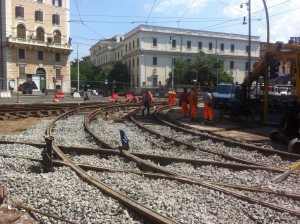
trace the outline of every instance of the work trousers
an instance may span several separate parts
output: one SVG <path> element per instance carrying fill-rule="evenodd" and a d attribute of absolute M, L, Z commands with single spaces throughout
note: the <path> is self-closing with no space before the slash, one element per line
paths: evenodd
<path fill-rule="evenodd" d="M 150 103 L 148 102 L 144 102 L 144 104 L 143 104 L 145 108 L 142 110 L 142 116 L 144 116 L 144 111 L 147 110 L 147 114 L 149 117 L 150 113 Z"/>
<path fill-rule="evenodd" d="M 182 102 L 181 105 L 181 116 L 182 118 L 187 116 L 188 108 L 188 104 L 186 102 Z"/>
<path fill-rule="evenodd" d="M 169 105 L 175 105 L 175 101 L 176 101 L 174 97 L 169 97 L 168 99 Z"/>
<path fill-rule="evenodd" d="M 190 117 L 192 118 L 196 118 L 197 112 L 197 106 L 195 105 L 190 105 Z"/>
<path fill-rule="evenodd" d="M 204 121 L 212 121 L 213 119 L 213 110 L 211 105 L 205 104 L 204 105 Z"/>

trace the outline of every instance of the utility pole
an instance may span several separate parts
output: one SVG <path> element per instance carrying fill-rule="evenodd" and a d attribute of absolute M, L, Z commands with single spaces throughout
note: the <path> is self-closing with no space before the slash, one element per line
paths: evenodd
<path fill-rule="evenodd" d="M 79 94 L 79 75 L 80 75 L 79 72 L 79 63 L 78 50 L 78 43 L 77 45 L 77 75 L 78 87 L 77 88 L 78 90 L 77 90 Z"/>

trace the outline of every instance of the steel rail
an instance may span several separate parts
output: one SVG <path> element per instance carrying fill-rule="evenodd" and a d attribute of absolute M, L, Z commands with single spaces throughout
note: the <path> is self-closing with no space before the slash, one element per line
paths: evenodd
<path fill-rule="evenodd" d="M 199 185 L 199 182 L 194 182 L 200 179 L 194 178 L 184 179 L 178 176 L 171 175 L 159 173 L 146 172 L 140 171 L 131 170 L 127 170 L 98 166 L 74 163 L 84 170 L 90 170 L 100 172 L 104 172 L 127 173 L 131 173 L 150 178 L 160 179 L 162 178 L 166 179 L 179 181 L 188 184 L 194 184 Z M 273 191 L 269 189 L 264 189 L 245 185 L 241 184 L 241 185 L 225 183 L 209 181 L 205 181 L 201 180 L 202 181 L 211 184 L 241 190 L 259 193 L 265 193 L 272 194 L 289 198 L 296 200 L 300 200 L 300 194 L 287 192 L 277 191 Z M 42 159 L 31 157 L 17 156 L 19 158 L 29 160 L 42 163 Z M 57 166 L 67 166 L 68 162 L 57 160 L 53 160 L 53 164 Z M 13 155 L 5 154 L 1 154 L 0 152 L 0 156 L 4 157 L 17 158 Z"/>
<path fill-rule="evenodd" d="M 178 122 L 166 115 L 168 113 L 164 113 L 167 117 L 169 121 L 172 121 L 172 123 L 162 119 L 157 114 L 163 110 L 169 110 L 169 107 L 159 107 L 161 108 L 157 108 L 156 112 L 154 113 L 154 117 L 161 122 L 168 126 L 180 131 L 202 137 L 203 138 L 208 139 L 212 139 L 213 141 L 222 142 L 227 144 L 236 146 L 244 148 L 248 150 L 257 151 L 267 154 L 272 154 L 279 155 L 295 159 L 295 158 L 300 159 L 300 155 L 292 153 L 280 151 L 272 149 L 262 148 L 254 145 L 242 143 L 231 138 L 230 139 L 226 138 L 223 137 L 214 132 L 210 131 L 205 132 L 215 136 L 208 136 L 204 134 L 198 132 L 193 128 L 184 124 Z"/>
<path fill-rule="evenodd" d="M 106 185 L 97 180 L 89 175 L 82 169 L 77 165 L 70 160 L 59 148 L 59 147 L 52 143 L 52 146 L 55 153 L 62 161 L 67 162 L 69 167 L 79 175 L 82 179 L 96 187 L 103 192 L 107 194 L 120 202 L 132 210 L 145 220 L 150 221 L 154 223 L 177 223 L 177 222 L 168 217 L 164 216 L 153 210 L 141 204 L 117 191 L 110 188 Z M 57 121 L 73 113 L 78 112 L 76 111 L 80 109 L 76 109 L 65 113 L 52 121 L 47 128 L 46 133 L 48 136 L 52 136 L 52 129 Z M 121 105 L 126 107 L 126 104 Z"/>
<path fill-rule="evenodd" d="M 253 198 L 249 196 L 244 195 L 227 189 L 218 185 L 210 184 L 210 183 L 199 180 L 195 180 L 192 178 L 188 176 L 180 174 L 175 173 L 162 168 L 144 161 L 129 153 L 121 150 L 120 152 L 127 158 L 133 161 L 134 161 L 139 165 L 143 165 L 147 167 L 153 167 L 155 171 L 159 171 L 160 173 L 177 176 L 178 177 L 186 179 L 188 181 L 193 181 L 196 183 L 200 184 L 201 186 L 209 188 L 218 191 L 222 192 L 226 194 L 234 196 L 242 200 L 245 200 L 251 203 L 256 203 L 261 205 L 272 209 L 276 211 L 282 212 L 286 212 L 295 216 L 300 217 L 300 212 L 280 206 Z M 138 113 L 136 112 L 140 109 L 138 109 L 131 113 L 132 114 Z M 91 120 L 92 120 L 91 116 L 90 118 L 86 119 L 87 122 Z M 143 127 L 143 125 L 137 123 L 137 126 L 139 126 Z M 98 113 L 96 113 L 92 115 L 94 116 Z M 128 117 L 132 118 L 131 114 L 130 116 Z M 157 132 L 156 135 L 158 135 Z"/>
<path fill-rule="evenodd" d="M 136 124 L 139 127 L 144 130 L 148 131 L 148 132 L 160 137 L 162 137 L 168 140 L 168 141 L 172 141 L 185 146 L 189 149 L 192 150 L 198 150 L 216 155 L 217 155 L 223 158 L 238 162 L 244 164 L 254 165 L 261 166 L 265 166 L 262 164 L 257 163 L 242 159 L 229 155 L 222 153 L 217 152 L 207 149 L 203 147 L 195 146 L 191 144 L 183 142 L 167 136 L 165 136 L 152 130 L 151 129 L 146 127 L 140 123 L 132 116 L 130 116 L 130 120 Z M 139 111 L 136 111 L 131 114 L 134 115 Z"/>
<path fill-rule="evenodd" d="M 265 170 L 275 172 L 286 172 L 288 169 L 279 168 L 275 167 L 261 166 L 245 164 L 233 163 L 210 160 L 193 159 L 178 157 L 171 157 L 153 154 L 148 154 L 135 152 L 131 152 L 132 155 L 139 158 L 144 160 L 147 159 L 163 164 L 178 163 L 188 163 L 194 165 L 200 166 L 207 165 L 211 165 L 215 166 L 242 170 L 247 169 L 257 170 L 257 169 L 261 170 Z M 75 147 L 69 146 L 57 145 L 63 153 L 67 153 L 72 155 L 74 153 L 77 155 L 93 155 L 97 154 L 102 155 L 113 155 L 124 156 L 120 152 L 116 150 L 112 150 L 112 148 L 105 149 L 89 148 Z M 38 143 L 20 142 L 4 141 L 0 140 L 0 144 L 21 144 L 30 145 L 39 148 L 44 148 L 45 144 Z M 292 173 L 297 173 L 296 171 Z"/>

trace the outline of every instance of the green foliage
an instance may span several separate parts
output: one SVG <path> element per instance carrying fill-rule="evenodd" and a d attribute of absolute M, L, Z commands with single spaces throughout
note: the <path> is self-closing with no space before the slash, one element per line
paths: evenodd
<path fill-rule="evenodd" d="M 130 81 L 130 76 L 128 71 L 126 65 L 121 62 L 115 62 L 113 65 L 112 69 L 109 72 L 108 78 L 109 82 L 112 82 L 114 79 L 117 83 L 121 83 L 129 85 Z"/>
<path fill-rule="evenodd" d="M 217 55 L 211 54 L 207 55 L 202 51 L 195 55 L 190 62 L 177 58 L 174 63 L 174 81 L 175 85 L 178 84 L 185 84 L 189 85 L 194 84 L 199 84 L 202 86 L 212 85 L 216 85 L 217 81 L 222 82 L 232 83 L 233 79 L 232 74 L 230 74 L 224 70 L 224 61 L 218 58 L 217 59 Z M 167 82 L 170 86 L 172 74 L 170 72 Z"/>
<path fill-rule="evenodd" d="M 91 81 L 99 81 L 104 82 L 105 76 L 104 72 L 102 71 L 100 67 L 93 66 L 93 65 L 91 62 L 79 61 L 79 76 L 80 74 L 79 81 L 80 82 L 79 84 L 81 90 L 84 81 L 88 80 Z M 78 82 L 78 62 L 76 58 L 75 60 L 71 62 L 71 87 L 73 87 L 77 88 Z"/>

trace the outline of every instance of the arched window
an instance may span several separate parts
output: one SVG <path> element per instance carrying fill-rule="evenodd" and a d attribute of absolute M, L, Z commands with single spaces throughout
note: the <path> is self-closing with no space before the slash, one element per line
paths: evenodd
<path fill-rule="evenodd" d="M 44 43 L 45 39 L 45 33 L 43 28 L 39 27 L 38 27 L 36 31 L 36 39 L 40 41 L 43 41 Z"/>
<path fill-rule="evenodd" d="M 27 39 L 26 38 L 26 29 L 24 25 L 23 24 L 19 24 L 17 27 L 17 38 Z"/>
<path fill-rule="evenodd" d="M 61 32 L 57 30 L 56 29 L 53 33 L 54 41 L 54 43 L 61 43 Z"/>

